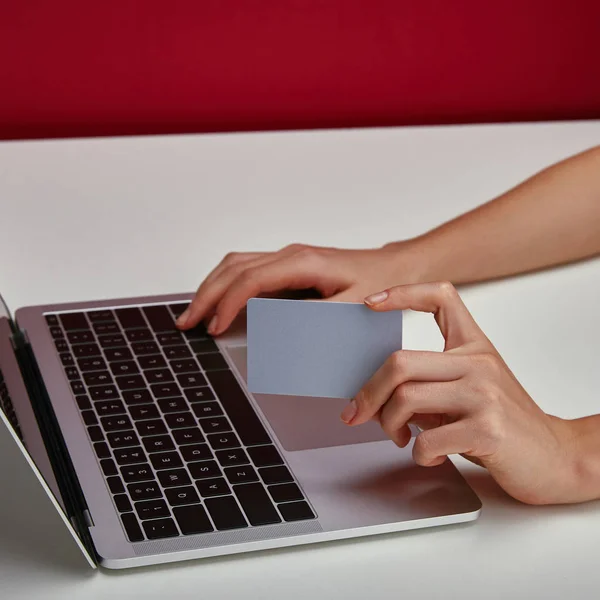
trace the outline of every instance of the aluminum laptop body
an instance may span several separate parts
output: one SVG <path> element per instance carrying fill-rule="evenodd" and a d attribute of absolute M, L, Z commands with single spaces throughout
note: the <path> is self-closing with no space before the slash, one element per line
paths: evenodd
<path fill-rule="evenodd" d="M 243 315 L 226 335 L 213 340 L 202 327 L 185 335 L 175 330 L 173 322 L 191 298 L 190 294 L 30 307 L 19 309 L 14 319 L 0 306 L 0 435 L 10 437 L 22 450 L 24 464 L 33 469 L 90 565 L 117 569 L 297 545 L 470 521 L 480 516 L 481 502 L 450 461 L 433 468 L 417 467 L 412 459 L 412 443 L 403 450 L 393 445 L 374 422 L 351 429 L 338 420 L 345 400 L 249 394 L 246 388 L 246 335 Z"/>

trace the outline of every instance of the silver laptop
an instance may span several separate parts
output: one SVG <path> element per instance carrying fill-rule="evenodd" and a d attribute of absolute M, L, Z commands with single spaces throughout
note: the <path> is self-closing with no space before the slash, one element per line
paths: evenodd
<path fill-rule="evenodd" d="M 411 446 L 401 450 L 385 438 L 375 422 L 349 429 L 338 420 L 345 400 L 250 395 L 245 387 L 246 369 L 245 323 L 242 315 L 228 334 L 212 340 L 203 326 L 182 334 L 173 323 L 190 301 L 186 295 L 21 308 L 13 320 L 3 303 L 0 307 L 0 436 L 11 436 L 22 452 L 25 467 L 34 471 L 90 565 L 124 568 L 363 536 L 476 520 L 481 510 L 481 502 L 450 461 L 436 468 L 420 468 L 412 461 Z"/>

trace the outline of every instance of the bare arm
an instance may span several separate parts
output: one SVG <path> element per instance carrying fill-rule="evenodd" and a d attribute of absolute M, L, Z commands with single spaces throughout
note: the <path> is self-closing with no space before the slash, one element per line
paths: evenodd
<path fill-rule="evenodd" d="M 551 166 L 495 199 L 409 242 L 399 242 L 398 246 L 408 244 L 419 265 L 419 279 L 431 281 L 444 279 L 460 284 L 497 278 L 558 265 L 591 257 L 600 253 L 600 145 Z"/>

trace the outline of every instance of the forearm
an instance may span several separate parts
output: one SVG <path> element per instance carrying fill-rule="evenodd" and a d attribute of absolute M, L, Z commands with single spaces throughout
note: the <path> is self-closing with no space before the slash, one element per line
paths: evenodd
<path fill-rule="evenodd" d="M 527 272 L 591 257 L 600 253 L 600 146 L 549 167 L 497 198 L 409 242 L 412 252 L 420 266 L 422 280 L 449 280 L 456 284 L 469 283 Z"/>

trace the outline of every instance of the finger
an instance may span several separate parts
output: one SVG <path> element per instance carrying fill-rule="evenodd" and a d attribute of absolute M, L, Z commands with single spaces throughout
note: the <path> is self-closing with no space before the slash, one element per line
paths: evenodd
<path fill-rule="evenodd" d="M 391 355 L 344 410 L 341 416 L 342 420 L 350 425 L 358 425 L 366 422 L 373 417 L 392 395 L 398 386 L 409 381 L 429 381 L 434 382 L 453 381 L 465 375 L 469 368 L 468 357 L 464 355 L 435 352 L 401 350 Z"/>
<path fill-rule="evenodd" d="M 327 288 L 327 275 L 321 257 L 317 254 L 296 254 L 282 259 L 247 269 L 226 290 L 218 304 L 215 317 L 216 321 L 214 334 L 217 335 L 227 329 L 237 314 L 246 304 L 249 299 L 263 293 L 286 289 L 302 289 L 315 288 L 321 291 Z"/>
<path fill-rule="evenodd" d="M 384 431 L 395 442 L 397 433 L 404 431 L 413 417 L 417 414 L 438 416 L 442 414 L 453 416 L 464 414 L 470 402 L 466 396 L 464 388 L 459 381 L 437 383 L 408 382 L 397 387 L 391 397 L 381 409 L 379 421 Z"/>
<path fill-rule="evenodd" d="M 203 315 L 198 311 L 197 306 L 199 301 L 214 282 L 222 273 L 230 267 L 252 261 L 264 256 L 268 253 L 230 253 L 222 259 L 220 263 L 213 269 L 200 285 L 193 299 L 188 307 L 180 316 L 177 320 L 177 326 L 187 328 L 195 326 L 200 320 L 206 316 L 206 310 Z"/>
<path fill-rule="evenodd" d="M 453 285 L 447 282 L 440 283 L 431 283 L 397 286 L 370 296 L 365 299 L 365 304 L 375 311 L 404 310 L 408 309 L 423 312 L 433 313 L 446 342 L 446 351 L 470 342 L 483 340 L 487 339 L 464 304 Z"/>
<path fill-rule="evenodd" d="M 416 463 L 422 466 L 436 466 L 443 463 L 450 454 L 468 454 L 473 452 L 473 447 L 476 442 L 473 425 L 467 418 L 440 427 L 423 431 L 416 437 L 413 449 L 413 457 Z"/>

